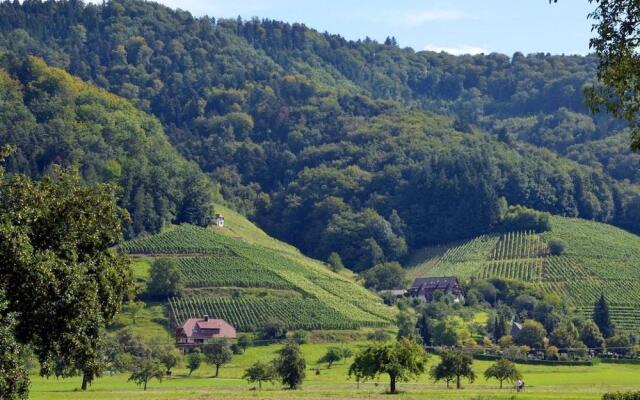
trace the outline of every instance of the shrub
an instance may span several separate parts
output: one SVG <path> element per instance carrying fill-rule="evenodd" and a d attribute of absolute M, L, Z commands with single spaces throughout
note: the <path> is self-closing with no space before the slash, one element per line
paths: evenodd
<path fill-rule="evenodd" d="M 551 230 L 550 219 L 550 214 L 546 212 L 542 212 L 517 205 L 515 206 L 510 206 L 506 212 L 501 218 L 496 230 L 504 232 L 527 231 L 543 232 Z"/>
<path fill-rule="evenodd" d="M 561 255 L 565 252 L 566 248 L 566 246 L 565 242 L 559 239 L 553 239 L 551 240 L 550 240 L 548 245 L 550 254 L 553 255 Z"/>
<path fill-rule="evenodd" d="M 626 392 L 608 393 L 604 394 L 602 399 L 605 400 L 640 400 L 640 391 L 636 392 Z"/>

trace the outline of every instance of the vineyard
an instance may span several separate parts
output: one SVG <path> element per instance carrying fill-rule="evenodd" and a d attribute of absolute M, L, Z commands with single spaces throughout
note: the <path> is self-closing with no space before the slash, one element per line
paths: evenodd
<path fill-rule="evenodd" d="M 335 311 L 316 299 L 302 298 L 268 297 L 247 297 L 231 298 L 209 297 L 200 297 L 196 298 L 177 298 L 169 301 L 170 310 L 176 321 L 181 322 L 192 316 L 208 315 L 212 317 L 225 319 L 241 331 L 255 330 L 266 323 L 274 321 L 279 321 L 286 325 L 288 329 L 303 329 L 307 330 L 324 329 L 352 329 L 364 326 L 369 326 L 373 327 L 387 325 L 384 321 L 373 322 L 355 320 L 346 315 Z"/>
<path fill-rule="evenodd" d="M 280 320 L 290 329 L 345 329 L 388 325 L 396 318 L 393 309 L 382 304 L 381 299 L 346 277 L 331 272 L 325 265 L 297 254 L 292 250 L 282 251 L 282 245 L 278 244 L 276 248 L 269 248 L 255 242 L 242 240 L 214 230 L 187 225 L 180 225 L 166 230 L 159 234 L 130 241 L 122 249 L 130 254 L 151 257 L 170 257 L 175 259 L 181 277 L 187 288 L 198 288 L 197 292 L 188 291 L 186 297 L 170 300 L 168 306 L 175 325 L 190 317 L 198 317 L 206 314 L 227 319 L 240 330 L 254 329 L 271 320 Z M 238 298 L 201 295 L 216 288 L 266 288 L 277 291 L 282 290 L 283 296 L 260 297 L 244 296 Z M 285 296 L 292 290 L 299 293 L 301 297 Z M 270 243 L 261 237 L 261 243 Z"/>
<path fill-rule="evenodd" d="M 209 256 L 178 258 L 178 264 L 179 270 L 186 287 L 194 288 L 199 287 L 259 287 L 283 289 L 289 289 L 294 287 L 291 284 L 277 274 L 270 270 L 261 267 L 247 260 L 236 256 L 223 255 L 215 257 Z"/>
<path fill-rule="evenodd" d="M 529 232 L 515 232 L 491 236 L 484 235 L 462 243 L 456 243 L 446 248 L 426 249 L 420 253 L 426 256 L 419 260 L 413 260 L 408 276 L 440 276 L 455 275 L 460 277 L 501 278 L 524 281 L 537 285 L 548 293 L 556 293 L 586 315 L 590 313 L 597 298 L 604 292 L 610 302 L 613 319 L 621 329 L 640 332 L 640 260 L 640 237 L 611 226 L 594 222 L 562 217 L 552 217 L 552 231 L 540 234 Z M 566 251 L 561 255 L 549 255 L 547 243 L 553 239 L 560 239 L 565 243 Z"/>

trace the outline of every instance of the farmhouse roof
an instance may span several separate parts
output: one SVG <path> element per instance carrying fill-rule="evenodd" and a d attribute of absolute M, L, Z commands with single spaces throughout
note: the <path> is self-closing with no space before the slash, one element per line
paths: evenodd
<path fill-rule="evenodd" d="M 459 284 L 457 277 L 430 277 L 428 278 L 416 278 L 413 283 L 411 289 L 418 289 L 422 288 L 435 289 L 447 289 Z"/>
<path fill-rule="evenodd" d="M 185 321 L 177 330 L 177 335 L 188 337 L 207 337 L 230 338 L 236 338 L 236 329 L 223 319 L 210 319 L 205 316 L 205 318 L 191 318 Z"/>

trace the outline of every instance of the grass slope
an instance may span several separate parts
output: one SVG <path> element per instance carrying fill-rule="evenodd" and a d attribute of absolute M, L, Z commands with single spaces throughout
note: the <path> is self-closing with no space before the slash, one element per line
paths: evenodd
<path fill-rule="evenodd" d="M 322 263 L 304 256 L 295 248 L 271 238 L 243 217 L 229 209 L 218 206 L 217 210 L 225 214 L 225 228 L 201 228 L 189 225 L 173 226 L 158 234 L 137 239 L 126 243 L 122 248 L 131 255 L 142 257 L 136 264 L 136 276 L 143 276 L 146 262 L 156 257 L 165 256 L 175 258 L 188 289 L 185 297 L 167 300 L 168 310 L 173 324 L 179 324 L 187 318 L 205 315 L 226 319 L 243 331 L 253 330 L 272 320 L 282 321 L 290 329 L 348 329 L 383 326 L 387 325 L 394 319 L 393 309 L 382 304 L 380 299 L 355 282 L 347 273 L 337 274 L 331 271 Z"/>
<path fill-rule="evenodd" d="M 640 332 L 640 237 L 610 225 L 578 219 L 553 216 L 551 222 L 552 230 L 541 234 L 526 232 L 517 232 L 500 235 L 485 235 L 467 241 L 420 250 L 409 260 L 409 277 L 454 275 L 464 278 L 475 276 L 485 278 L 497 277 L 520 280 L 532 283 L 551 293 L 557 293 L 584 314 L 589 315 L 598 296 L 603 292 L 610 302 L 614 321 L 621 330 Z M 563 255 L 549 255 L 548 244 L 551 239 L 561 239 L 567 245 Z"/>

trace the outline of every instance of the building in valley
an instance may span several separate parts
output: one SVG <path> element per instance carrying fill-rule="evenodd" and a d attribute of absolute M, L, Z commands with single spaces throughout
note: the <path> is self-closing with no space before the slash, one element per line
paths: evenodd
<path fill-rule="evenodd" d="M 194 348 L 201 347 L 216 340 L 223 339 L 235 339 L 237 335 L 234 327 L 224 320 L 220 319 L 210 319 L 206 314 L 203 318 L 191 318 L 185 321 L 181 326 L 176 329 L 176 345 L 183 353 L 187 353 Z"/>

